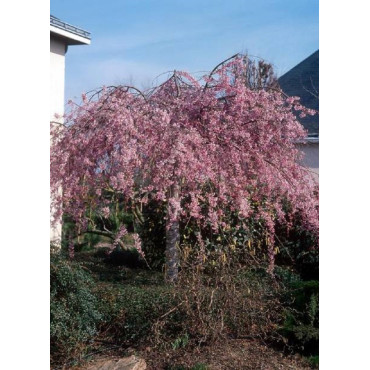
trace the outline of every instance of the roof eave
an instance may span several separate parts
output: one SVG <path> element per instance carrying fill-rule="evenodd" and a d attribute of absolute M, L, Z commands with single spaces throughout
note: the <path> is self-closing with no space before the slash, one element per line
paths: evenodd
<path fill-rule="evenodd" d="M 56 35 L 64 40 L 67 45 L 89 45 L 91 42 L 91 40 L 87 38 L 62 29 L 56 27 L 52 25 L 50 25 L 50 33 Z"/>
<path fill-rule="evenodd" d="M 318 144 L 319 142 L 319 138 L 317 137 L 306 137 L 303 139 L 295 141 L 295 144 Z"/>

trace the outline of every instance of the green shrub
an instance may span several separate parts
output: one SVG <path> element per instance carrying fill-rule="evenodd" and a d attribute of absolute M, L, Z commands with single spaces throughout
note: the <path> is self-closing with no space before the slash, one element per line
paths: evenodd
<path fill-rule="evenodd" d="M 189 337 L 187 333 L 186 334 L 175 339 L 176 340 L 172 343 L 172 347 L 175 351 L 176 350 L 180 348 L 183 348 L 187 346 L 189 342 Z"/>
<path fill-rule="evenodd" d="M 98 303 L 97 299 L 92 292 L 93 282 L 91 276 L 77 264 L 68 261 L 59 256 L 51 256 L 50 279 L 50 332 L 51 354 L 52 360 L 57 360 L 61 358 L 64 360 L 81 354 L 97 333 L 102 316 L 98 310 Z"/>
<path fill-rule="evenodd" d="M 105 323 L 103 330 L 108 337 L 113 341 L 117 343 L 136 344 L 143 341 L 153 341 L 157 329 L 156 324 L 160 317 L 176 306 L 172 292 L 171 287 L 161 286 L 156 286 L 123 285 L 112 289 L 108 289 L 100 290 L 99 297 L 101 306 L 100 310 L 103 314 Z M 170 320 L 166 328 L 161 327 L 161 334 L 165 331 L 167 335 L 173 335 L 170 333 L 176 333 L 176 324 L 175 320 Z M 172 316 L 176 315 L 175 312 Z"/>
<path fill-rule="evenodd" d="M 278 229 L 277 231 L 279 243 L 279 252 L 276 257 L 276 265 L 288 266 L 298 273 L 302 280 L 319 280 L 319 258 L 318 239 L 317 235 L 303 229 L 297 222 L 290 230 L 288 235 L 285 229 Z"/>
<path fill-rule="evenodd" d="M 315 356 L 310 356 L 308 359 L 308 361 L 311 367 L 315 369 L 317 368 L 318 370 L 319 366 L 319 356 L 317 355 Z"/>
<path fill-rule="evenodd" d="M 285 307 L 285 319 L 282 327 L 280 331 L 287 340 L 290 345 L 295 349 L 307 355 L 317 355 L 319 342 L 319 283 L 317 280 L 303 281 L 297 275 L 282 269 L 276 269 L 285 290 L 282 296 L 282 302 Z"/>

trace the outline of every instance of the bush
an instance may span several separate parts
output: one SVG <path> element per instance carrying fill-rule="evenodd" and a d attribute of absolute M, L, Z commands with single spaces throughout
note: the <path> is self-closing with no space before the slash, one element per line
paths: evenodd
<path fill-rule="evenodd" d="M 308 361 L 311 367 L 315 369 L 318 369 L 319 367 L 319 357 L 317 354 L 316 356 L 312 356 L 308 358 Z"/>
<path fill-rule="evenodd" d="M 79 255 L 80 263 L 73 262 L 60 255 L 52 255 L 51 260 L 51 350 L 52 364 L 64 364 L 73 359 L 77 362 L 95 346 L 98 340 L 120 344 L 136 345 L 146 341 L 156 342 L 155 334 L 158 329 L 157 321 L 176 305 L 173 293 L 173 287 L 164 285 L 162 275 L 154 271 L 150 273 L 144 270 L 135 270 L 126 269 L 123 277 L 121 268 L 111 265 L 107 268 L 104 262 L 91 254 L 87 263 L 81 260 L 88 254 Z M 167 338 L 174 338 L 176 331 L 176 319 L 166 325 L 160 326 L 160 332 Z M 108 270 L 111 274 L 108 281 L 105 274 Z M 167 317 L 176 316 L 175 312 Z"/>
<path fill-rule="evenodd" d="M 316 280 L 302 281 L 299 276 L 286 270 L 278 269 L 277 272 L 280 277 L 284 290 L 282 297 L 282 302 L 285 307 L 285 318 L 283 326 L 280 331 L 287 340 L 290 346 L 306 355 L 318 355 L 319 346 L 319 282 Z"/>
<path fill-rule="evenodd" d="M 290 229 L 288 235 L 285 229 L 278 229 L 278 238 L 281 243 L 279 243 L 279 247 L 280 253 L 277 254 L 276 259 L 276 264 L 278 265 L 291 267 L 299 275 L 302 280 L 319 280 L 319 256 L 318 239 L 317 235 L 303 229 L 298 222 Z"/>
<path fill-rule="evenodd" d="M 222 339 L 226 337 L 237 337 L 270 338 L 276 331 L 277 326 L 283 321 L 283 309 L 277 295 L 277 286 L 263 268 L 254 269 L 247 265 L 236 265 L 241 256 L 224 260 L 223 252 L 214 252 L 199 264 L 189 257 L 188 261 L 183 260 L 178 282 L 174 285 L 167 285 L 160 281 L 146 282 L 126 280 L 109 288 L 105 286 L 97 290 L 101 307 L 98 309 L 103 315 L 103 331 L 107 341 L 128 345 L 135 345 L 145 342 L 174 349 Z"/>
<path fill-rule="evenodd" d="M 155 338 L 156 324 L 159 318 L 164 315 L 176 305 L 173 296 L 171 287 L 161 286 L 147 286 L 123 285 L 114 289 L 101 289 L 98 293 L 101 306 L 100 310 L 103 314 L 105 323 L 102 330 L 109 339 L 117 343 L 124 343 L 129 345 L 147 341 L 155 342 Z M 166 336 L 175 331 L 176 324 L 172 320 L 171 324 L 166 329 Z"/>
<path fill-rule="evenodd" d="M 51 297 L 50 318 L 51 355 L 52 361 L 65 360 L 80 355 L 86 348 L 89 343 L 94 337 L 98 330 L 98 326 L 101 321 L 102 317 L 98 309 L 98 301 L 92 291 L 93 283 L 92 277 L 76 263 L 72 263 L 64 259 L 60 256 L 51 256 L 50 293 Z"/>
<path fill-rule="evenodd" d="M 214 250 L 206 256 L 196 250 L 191 251 L 183 249 L 181 268 L 180 274 L 174 290 L 175 300 L 178 304 L 176 311 L 178 316 L 177 321 L 177 344 L 180 338 L 186 338 L 186 343 L 197 345 L 201 343 L 210 343 L 229 337 L 268 338 L 275 332 L 278 324 L 283 319 L 282 312 L 282 306 L 278 299 L 276 286 L 264 269 L 253 269 L 250 265 L 240 263 L 240 256 L 236 251 L 232 251 L 226 256 L 227 250 Z M 176 317 L 164 317 L 163 322 L 168 324 Z"/>

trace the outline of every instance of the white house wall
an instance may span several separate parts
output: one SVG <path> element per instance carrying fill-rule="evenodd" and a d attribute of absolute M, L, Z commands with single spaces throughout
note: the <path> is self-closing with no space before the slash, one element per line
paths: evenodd
<path fill-rule="evenodd" d="M 319 143 L 317 142 L 315 143 L 310 142 L 303 144 L 299 144 L 299 149 L 303 151 L 304 154 L 303 163 L 306 167 L 308 167 L 313 174 L 316 180 L 319 181 Z"/>
<path fill-rule="evenodd" d="M 54 114 L 57 113 L 63 116 L 64 110 L 64 101 L 65 67 L 65 58 L 66 46 L 64 42 L 58 39 L 52 38 L 50 40 L 50 106 L 50 122 L 55 120 Z"/>
<path fill-rule="evenodd" d="M 50 42 L 50 122 L 62 122 L 63 118 L 56 119 L 55 114 L 62 116 L 64 113 L 64 95 L 65 73 L 65 62 L 66 44 L 62 40 L 51 37 Z M 61 221 L 54 227 L 50 227 L 50 240 L 59 243 L 61 239 Z"/>

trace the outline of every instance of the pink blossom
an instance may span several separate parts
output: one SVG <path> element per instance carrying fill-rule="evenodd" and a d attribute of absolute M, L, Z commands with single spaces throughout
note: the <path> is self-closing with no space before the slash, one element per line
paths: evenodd
<path fill-rule="evenodd" d="M 110 215 L 110 211 L 109 207 L 103 207 L 102 209 L 102 213 L 105 218 L 108 218 Z"/>
<path fill-rule="evenodd" d="M 142 257 L 145 257 L 144 253 L 142 249 L 142 243 L 140 238 L 138 234 L 134 233 L 136 234 L 133 234 L 134 243 L 134 247 Z"/>
<path fill-rule="evenodd" d="M 126 227 L 122 225 L 116 234 L 115 239 L 113 245 L 116 246 L 120 243 L 122 238 L 128 233 Z"/>
<path fill-rule="evenodd" d="M 287 98 L 278 91 L 250 89 L 242 78 L 244 65 L 241 57 L 221 65 L 201 82 L 184 72 L 177 72 L 167 81 L 143 97 L 135 91 L 122 87 L 114 89 L 106 88 L 96 100 L 84 99 L 82 106 L 72 103 L 70 112 L 65 116 L 66 128 L 62 130 L 52 130 L 51 177 L 52 206 L 57 219 L 65 212 L 83 227 L 88 227 L 86 216 L 88 210 L 100 210 L 105 218 L 109 217 L 110 201 L 104 197 L 107 193 L 129 204 L 139 204 L 146 201 L 149 192 L 152 198 L 168 204 L 168 218 L 170 222 L 193 219 L 202 227 L 210 224 L 216 231 L 223 222 L 224 209 L 232 209 L 245 218 L 255 211 L 265 223 L 273 246 L 274 227 L 277 220 L 289 226 L 295 214 L 300 214 L 305 228 L 318 233 L 318 187 L 308 176 L 308 172 L 298 163 L 302 155 L 294 143 L 305 138 L 306 132 L 297 119 L 296 114 L 306 115 L 315 113 L 301 105 L 297 97 Z M 115 239 L 117 244 L 128 231 L 124 227 L 118 231 Z M 173 198 L 168 190 L 175 185 L 179 186 L 178 196 Z M 281 205 L 284 201 L 292 205 L 287 215 Z M 269 255 L 272 261 L 274 254 L 272 246 Z"/>
<path fill-rule="evenodd" d="M 72 240 L 70 240 L 68 248 L 68 251 L 70 259 L 74 259 L 75 252 L 74 248 L 74 244 Z"/>

